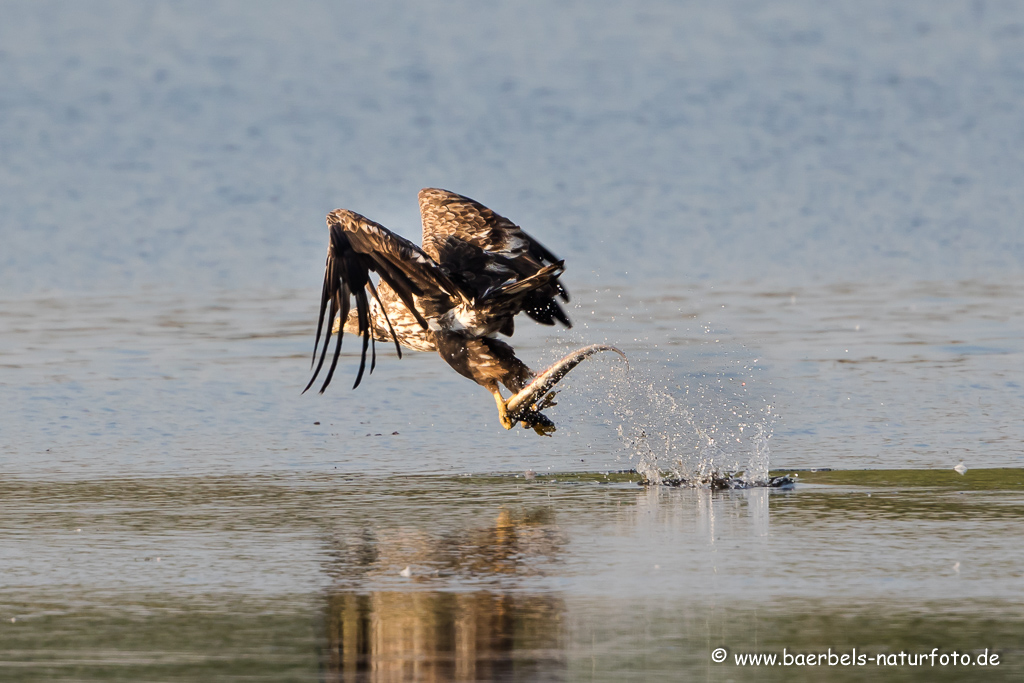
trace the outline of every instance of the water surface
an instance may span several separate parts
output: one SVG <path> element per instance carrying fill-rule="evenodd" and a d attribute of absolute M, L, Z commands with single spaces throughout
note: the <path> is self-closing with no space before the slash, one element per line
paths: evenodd
<path fill-rule="evenodd" d="M 684 670 L 719 681 L 739 677 L 820 680 L 820 670 L 745 669 L 709 661 L 710 649 L 722 646 L 734 653 L 857 649 L 871 653 L 998 649 L 1005 664 L 989 671 L 997 681 L 1020 676 L 1019 632 L 1024 559 L 1016 532 L 1024 512 L 1024 469 L 946 474 L 923 470 L 801 474 L 808 482 L 787 491 L 760 489 L 726 492 L 637 486 L 634 476 L 396 476 L 388 478 L 341 475 L 130 478 L 93 482 L 7 481 L 3 486 L 3 611 L 4 675 L 10 680 L 186 679 L 211 676 L 272 680 L 338 679 L 559 680 L 674 679 Z M 829 669 L 831 678 L 861 680 L 864 669 Z M 927 680 L 961 680 L 952 671 L 920 671 Z"/>
<path fill-rule="evenodd" d="M 0 30 L 0 676 L 5 680 L 822 680 L 1019 680 L 1022 670 L 1020 515 L 1024 398 L 1024 239 L 1021 224 L 1024 11 L 1014 2 L 710 3 L 452 3 L 443 10 L 409 2 L 256 4 L 227 1 L 136 4 L 5 2 Z M 630 355 L 629 370 L 613 356 L 588 359 L 561 384 L 552 439 L 500 428 L 490 396 L 430 354 L 381 352 L 376 372 L 351 392 L 357 360 L 350 343 L 329 393 L 304 395 L 326 243 L 323 215 L 343 206 L 417 239 L 416 191 L 439 185 L 476 198 L 520 224 L 566 261 L 572 331 L 519 323 L 515 349 L 536 369 L 581 345 L 612 342 Z M 741 652 L 997 650 L 1004 663 L 985 669 L 740 667 L 711 661 L 715 647 Z M 750 481 L 800 469 L 795 488 L 719 491 L 640 486 L 624 469 L 670 480 L 736 472 Z"/>

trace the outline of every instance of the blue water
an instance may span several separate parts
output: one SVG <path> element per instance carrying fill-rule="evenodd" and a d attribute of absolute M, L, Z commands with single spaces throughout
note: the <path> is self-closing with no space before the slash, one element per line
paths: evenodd
<path fill-rule="evenodd" d="M 135 6 L 98 2 L 72 9 L 62 3 L 9 2 L 0 29 L 0 196 L 5 244 L 0 282 L 3 292 L 114 290 L 150 285 L 199 293 L 215 288 L 315 286 L 324 243 L 323 216 L 337 206 L 354 209 L 410 236 L 420 231 L 415 193 L 426 185 L 453 188 L 510 215 L 567 260 L 573 282 L 635 282 L 655 275 L 679 282 L 768 280 L 785 285 L 837 281 L 998 278 L 1024 269 L 1021 120 L 1024 92 L 1022 12 L 1014 2 L 868 2 L 846 7 L 810 2 L 645 3 L 452 3 L 442 10 L 414 3 L 151 3 Z"/>

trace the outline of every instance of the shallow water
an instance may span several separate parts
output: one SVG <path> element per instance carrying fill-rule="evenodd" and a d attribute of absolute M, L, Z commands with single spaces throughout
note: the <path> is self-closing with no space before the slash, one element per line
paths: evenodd
<path fill-rule="evenodd" d="M 877 304 L 874 287 L 845 286 L 779 293 L 695 287 L 665 302 L 626 288 L 581 293 L 574 315 L 581 324 L 555 344 L 537 328 L 524 327 L 517 347 L 526 358 L 552 359 L 581 338 L 618 343 L 631 357 L 628 373 L 614 357 L 590 359 L 570 374 L 550 415 L 561 427 L 552 438 L 501 430 L 489 397 L 429 354 L 382 352 L 376 372 L 354 392 L 343 383 L 323 396 L 304 394 L 316 290 L 255 297 L 224 293 L 201 305 L 153 291 L 132 296 L 10 299 L 3 304 L 3 353 L 5 425 L 0 566 L 5 676 L 12 680 L 185 679 L 193 678 L 427 680 L 651 680 L 687 671 L 717 680 L 772 672 L 710 663 L 709 652 L 722 644 L 732 653 L 858 649 L 868 653 L 997 648 L 1005 660 L 995 679 L 1019 677 L 1022 485 L 1021 457 L 996 436 L 1019 438 L 1020 425 L 1001 418 L 1024 407 L 1010 378 L 1019 359 L 1018 296 L 1006 289 L 965 283 L 896 289 L 905 311 Z M 839 472 L 799 472 L 795 489 L 720 492 L 637 486 L 637 475 L 599 474 L 648 465 L 672 475 L 748 462 L 749 441 L 702 446 L 710 433 L 719 438 L 757 420 L 772 435 L 763 454 L 773 468 L 846 467 Z M 613 338 L 625 298 L 634 338 Z M 641 419 L 651 437 L 641 449 L 628 436 Z M 341 377 L 354 376 L 357 355 L 343 353 Z M 840 679 L 864 675 L 854 668 L 828 672 Z M 930 680 L 954 673 L 906 669 Z M 969 463 L 966 476 L 951 470 L 959 458 Z M 781 668 L 787 679 L 815 673 Z M 823 402 L 823 394 L 857 400 Z"/>
<path fill-rule="evenodd" d="M 87 482 L 7 481 L 3 486 L 3 639 L 7 680 L 182 679 L 211 676 L 257 680 L 361 677 L 365 680 L 600 680 L 677 678 L 680 670 L 717 680 L 736 677 L 772 678 L 774 669 L 711 664 L 710 649 L 724 645 L 731 653 L 859 650 L 866 653 L 999 650 L 1004 664 L 985 672 L 1002 681 L 1019 676 L 1023 552 L 1016 532 L 1024 515 L 1024 469 L 951 473 L 916 470 L 802 474 L 810 482 L 788 491 L 761 489 L 727 492 L 638 486 L 625 476 L 490 477 L 310 475 L 135 478 Z M 780 679 L 821 680 L 818 669 L 786 669 L 775 672 Z M 830 678 L 861 680 L 865 669 L 831 667 Z M 928 668 L 927 680 L 963 680 L 952 669 Z"/>
<path fill-rule="evenodd" d="M 1020 533 L 1024 463 L 1024 248 L 1020 127 L 1024 13 L 1016 3 L 736 3 L 453 3 L 447 13 L 413 3 L 5 3 L 0 32 L 0 658 L 3 680 L 832 680 L 1019 680 L 1024 670 Z M 376 372 L 351 392 L 357 360 L 349 341 L 330 391 L 305 394 L 324 254 L 323 214 L 342 205 L 416 238 L 416 190 L 427 185 L 469 194 L 515 220 L 566 260 L 574 329 L 557 331 L 520 321 L 513 343 L 535 369 L 586 343 L 612 343 L 629 354 L 629 368 L 610 353 L 586 360 L 560 384 L 553 437 L 500 429 L 491 397 L 431 355 L 380 350 Z M 738 666 L 734 655 L 784 652 L 998 652 L 998 666 Z M 651 479 L 798 473 L 792 489 L 716 490 L 638 486 L 636 469 Z"/>

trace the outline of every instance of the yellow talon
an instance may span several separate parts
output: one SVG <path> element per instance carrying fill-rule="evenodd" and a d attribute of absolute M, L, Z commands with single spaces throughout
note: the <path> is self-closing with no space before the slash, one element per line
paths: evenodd
<path fill-rule="evenodd" d="M 494 389 L 493 394 L 498 408 L 500 424 L 507 430 L 511 430 L 514 424 L 508 415 L 506 404 L 499 391 L 495 390 Z"/>
<path fill-rule="evenodd" d="M 552 424 L 549 425 L 536 422 L 530 425 L 526 425 L 524 422 L 524 427 L 531 427 L 535 432 L 537 434 L 541 436 L 551 436 L 556 430 L 556 426 Z"/>

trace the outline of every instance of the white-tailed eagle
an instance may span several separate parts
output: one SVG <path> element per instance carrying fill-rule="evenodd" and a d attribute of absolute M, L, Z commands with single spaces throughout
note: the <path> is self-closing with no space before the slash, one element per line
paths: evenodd
<path fill-rule="evenodd" d="M 344 331 L 362 336 L 361 360 L 353 389 L 363 378 L 368 348 L 371 354 L 370 371 L 375 367 L 375 341 L 393 342 L 401 358 L 401 346 L 438 353 L 454 370 L 490 390 L 497 403 L 501 425 L 510 430 L 518 421 L 542 434 L 554 431 L 554 424 L 539 411 L 553 404 L 549 390 L 572 368 L 591 354 L 608 349 L 626 357 L 617 348 L 597 344 L 574 351 L 538 375 L 517 358 L 511 346 L 495 335 L 513 335 L 515 316 L 522 311 L 540 324 L 572 326 L 559 300 L 569 301 L 568 293 L 560 281 L 564 263 L 515 224 L 472 199 L 445 190 L 429 188 L 418 193 L 423 226 L 422 248 L 359 214 L 339 208 L 327 215 L 330 240 L 313 356 L 314 373 L 304 391 L 309 390 L 323 368 L 332 334 L 337 334 L 337 342 L 320 393 L 330 384 L 339 358 Z M 514 394 L 507 400 L 502 397 L 499 383 Z M 380 277 L 376 285 L 370 278 L 371 271 Z"/>

